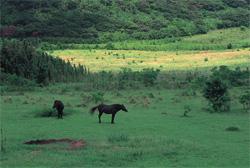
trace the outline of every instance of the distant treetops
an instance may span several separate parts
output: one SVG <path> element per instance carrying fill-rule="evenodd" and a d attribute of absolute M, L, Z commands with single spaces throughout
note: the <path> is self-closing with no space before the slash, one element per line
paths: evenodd
<path fill-rule="evenodd" d="M 2 37 L 34 37 L 47 38 L 51 37 L 66 38 L 79 38 L 84 39 L 89 42 L 100 41 L 125 40 L 129 38 L 138 39 L 158 39 L 168 37 L 186 36 L 194 34 L 205 33 L 209 30 L 220 28 L 236 27 L 243 26 L 249 26 L 249 20 L 250 12 L 248 8 L 249 4 L 249 0 L 132 0 L 94 0 L 90 1 L 78 0 L 36 0 L 32 1 L 28 0 L 1 0 L 2 7 L 1 12 L 2 15 L 0 28 Z"/>

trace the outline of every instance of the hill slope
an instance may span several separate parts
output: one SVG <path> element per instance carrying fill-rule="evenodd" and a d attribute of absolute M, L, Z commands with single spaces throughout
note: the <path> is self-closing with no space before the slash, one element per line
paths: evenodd
<path fill-rule="evenodd" d="M 2 36 L 21 37 L 64 37 L 83 38 L 91 40 L 100 40 L 104 41 L 111 40 L 116 40 L 132 38 L 141 39 L 156 39 L 174 36 L 181 36 L 193 34 L 204 33 L 211 29 L 242 26 L 248 26 L 249 11 L 247 8 L 250 0 L 131 0 L 97 0 L 52 0 L 38 0 L 34 1 L 26 0 L 2 0 L 1 34 Z"/>

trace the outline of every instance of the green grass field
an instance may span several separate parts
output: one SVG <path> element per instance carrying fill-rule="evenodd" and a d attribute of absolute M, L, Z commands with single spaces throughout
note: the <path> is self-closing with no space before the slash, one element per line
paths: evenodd
<path fill-rule="evenodd" d="M 247 88 L 236 88 L 229 91 L 233 98 L 231 112 L 222 114 L 212 114 L 206 111 L 207 103 L 199 93 L 195 96 L 183 96 L 184 90 L 154 90 L 156 89 L 122 91 L 116 92 L 106 92 L 105 97 L 105 103 L 123 103 L 128 107 L 129 113 L 119 112 L 116 117 L 115 125 L 110 124 L 111 115 L 102 115 L 103 124 L 98 124 L 97 114 L 91 116 L 88 111 L 95 103 L 91 102 L 85 107 L 78 107 L 83 104 L 86 96 L 91 95 L 91 92 L 84 92 L 72 90 L 65 92 L 62 87 L 56 85 L 42 89 L 38 89 L 32 92 L 14 92 L 8 93 L 1 97 L 1 128 L 3 128 L 3 135 L 5 152 L 1 152 L 1 167 L 87 167 L 121 167 L 231 167 L 249 167 L 250 124 L 249 113 L 243 112 L 242 108 L 238 101 L 238 95 L 246 91 Z M 86 145 L 84 148 L 73 150 L 66 149 L 63 145 L 27 145 L 23 144 L 25 141 L 50 138 L 63 138 L 84 139 Z M 51 108 L 54 99 L 61 99 L 66 105 L 65 112 L 72 113 L 61 120 L 54 118 L 46 118 L 38 117 L 37 114 L 45 111 Z M 190 117 L 182 117 L 185 104 L 191 107 Z M 224 131 L 229 126 L 237 126 L 241 131 Z M 137 101 L 130 101 L 133 99 Z"/>
<path fill-rule="evenodd" d="M 136 88 L 125 87 L 120 90 L 94 90 L 94 81 L 98 81 L 98 87 L 102 81 L 90 78 L 81 83 L 52 84 L 46 87 L 22 88 L 7 86 L 1 86 L 1 97 L 0 101 L 2 134 L 0 139 L 1 147 L 0 167 L 219 167 L 246 168 L 250 166 L 250 118 L 249 113 L 245 112 L 239 101 L 239 97 L 250 88 L 243 83 L 240 87 L 229 87 L 229 93 L 231 100 L 231 110 L 227 113 L 210 113 L 208 103 L 201 94 L 201 88 L 192 86 L 197 79 L 192 79 L 191 83 L 186 75 L 191 70 L 203 71 L 216 66 L 226 65 L 232 68 L 236 67 L 249 68 L 250 53 L 249 46 L 249 29 L 243 30 L 239 28 L 212 31 L 205 35 L 198 35 L 191 37 L 185 37 L 173 42 L 166 41 L 167 39 L 157 40 L 113 42 L 115 50 L 107 50 L 104 44 L 73 44 L 80 49 L 58 50 L 51 50 L 46 52 L 75 64 L 84 64 L 91 72 L 108 71 L 116 72 L 123 68 L 130 68 L 134 70 L 141 70 L 145 68 L 151 68 L 160 69 L 163 73 L 158 76 L 163 81 L 162 86 L 158 85 L 145 88 L 142 83 L 128 84 Z M 116 117 L 115 124 L 110 124 L 111 116 L 103 114 L 102 119 L 103 123 L 99 125 L 97 114 L 90 115 L 89 110 L 98 103 L 89 98 L 99 91 L 104 93 L 104 104 L 123 103 L 127 108 L 129 113 L 119 112 Z M 41 139 L 61 139 L 59 138 L 82 139 L 87 143 L 85 147 L 73 150 L 67 148 L 66 144 L 34 145 L 25 145 L 26 141 Z M 41 117 L 41 115 L 52 110 L 53 101 L 57 99 L 62 100 L 65 105 L 65 113 L 71 115 L 66 115 L 63 120 L 52 117 Z M 182 117 L 186 106 L 190 106 L 191 110 L 187 117 Z M 240 131 L 225 131 L 229 127 L 237 127 Z M 179 73 L 168 74 L 168 71 L 180 71 L 185 73 Z M 226 49 L 229 43 L 233 45 L 232 49 Z M 186 93 L 190 91 L 195 91 L 194 96 Z M 109 82 L 110 78 L 104 84 L 113 87 Z M 179 89 L 183 86 L 189 88 Z M 209 73 L 204 73 L 206 78 Z"/>

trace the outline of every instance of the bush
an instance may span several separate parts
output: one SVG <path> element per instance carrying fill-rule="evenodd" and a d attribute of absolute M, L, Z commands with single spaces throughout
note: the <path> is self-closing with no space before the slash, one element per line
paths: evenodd
<path fill-rule="evenodd" d="M 106 49 L 110 50 L 114 50 L 115 48 L 113 44 L 113 43 L 110 42 L 106 44 L 105 47 Z"/>
<path fill-rule="evenodd" d="M 231 43 L 230 42 L 227 46 L 227 49 L 232 49 L 233 47 Z"/>
<path fill-rule="evenodd" d="M 148 69 L 143 69 L 142 74 L 143 82 L 146 87 L 153 86 L 155 85 L 158 75 L 160 71 L 161 70 L 156 69 L 158 70 L 155 70 L 151 68 L 146 68 Z"/>
<path fill-rule="evenodd" d="M 240 96 L 239 102 L 243 105 L 243 109 L 247 112 L 250 111 L 250 92 L 249 91 L 244 94 L 245 95 Z"/>
<path fill-rule="evenodd" d="M 203 91 L 203 95 L 209 102 L 212 106 L 212 107 L 215 112 L 224 111 L 229 111 L 230 109 L 230 98 L 228 94 L 227 85 L 226 85 L 219 79 L 212 79 L 209 81 L 207 81 L 204 87 Z"/>
<path fill-rule="evenodd" d="M 101 104 L 104 100 L 104 93 L 100 92 L 96 92 L 98 93 L 93 93 L 92 96 L 92 100 L 96 103 L 101 102 Z"/>
<path fill-rule="evenodd" d="M 223 79 L 228 85 L 237 86 L 248 85 L 249 74 L 249 70 L 248 69 L 244 70 L 241 70 L 240 67 L 236 67 L 235 70 L 232 70 L 230 69 L 226 66 L 221 66 L 218 68 L 216 67 L 211 70 L 212 72 L 211 78 L 216 78 Z"/>

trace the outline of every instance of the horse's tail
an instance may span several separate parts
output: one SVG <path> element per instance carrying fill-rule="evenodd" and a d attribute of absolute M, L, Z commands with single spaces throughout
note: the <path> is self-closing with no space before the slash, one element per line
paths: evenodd
<path fill-rule="evenodd" d="M 95 111 L 99 106 L 99 105 L 96 106 L 90 109 L 90 113 L 93 114 Z"/>

